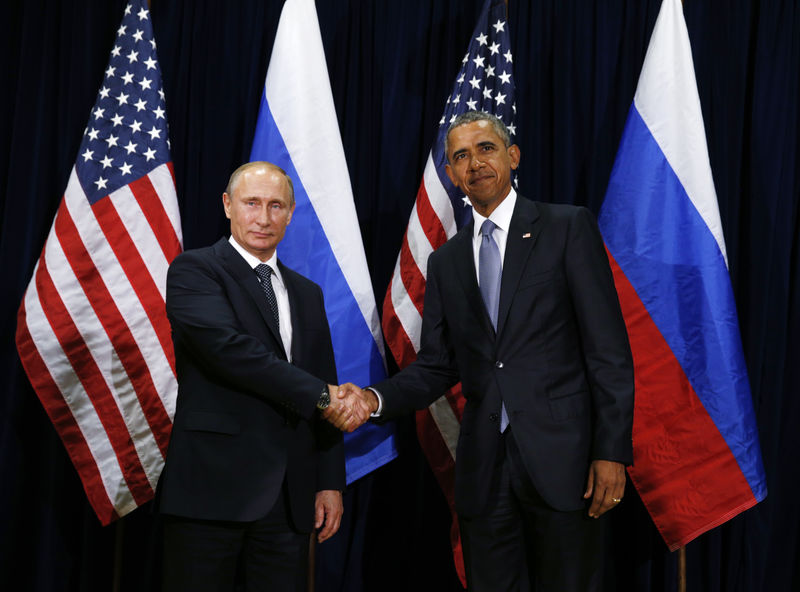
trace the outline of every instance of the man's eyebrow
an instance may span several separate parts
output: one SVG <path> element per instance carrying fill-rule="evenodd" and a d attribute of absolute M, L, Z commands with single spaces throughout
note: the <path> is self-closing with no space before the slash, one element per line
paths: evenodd
<path fill-rule="evenodd" d="M 481 147 L 488 146 L 495 147 L 498 145 L 494 141 L 488 140 L 478 142 L 477 146 Z M 455 157 L 467 151 L 465 147 L 454 151 L 451 157 Z"/>

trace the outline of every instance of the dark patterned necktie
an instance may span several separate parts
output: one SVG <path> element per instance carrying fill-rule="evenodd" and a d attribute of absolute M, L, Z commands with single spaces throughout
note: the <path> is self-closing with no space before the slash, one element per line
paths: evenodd
<path fill-rule="evenodd" d="M 280 330 L 278 305 L 275 293 L 271 281 L 271 276 L 273 272 L 272 268 L 268 265 L 264 264 L 260 264 L 255 267 L 255 271 L 260 280 L 260 284 L 274 317 L 276 327 Z"/>

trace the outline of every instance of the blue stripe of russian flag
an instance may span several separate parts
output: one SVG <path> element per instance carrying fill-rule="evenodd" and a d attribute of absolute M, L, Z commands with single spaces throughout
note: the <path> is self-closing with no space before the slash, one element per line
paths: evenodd
<path fill-rule="evenodd" d="M 268 160 L 283 168 L 293 179 L 296 207 L 292 220 L 284 238 L 278 247 L 279 257 L 287 266 L 324 287 L 326 310 L 329 319 L 340 382 L 353 382 L 359 385 L 371 384 L 386 376 L 381 354 L 371 332 L 337 260 L 306 190 L 301 181 L 269 108 L 266 98 L 262 93 L 261 110 L 251 153 L 250 160 Z M 357 228 L 343 229 L 349 232 L 361 232 Z"/>
<path fill-rule="evenodd" d="M 344 276 L 308 194 L 299 176 L 263 92 L 262 99 L 250 160 L 267 160 L 281 167 L 292 177 L 296 203 L 294 215 L 285 235 L 278 247 L 278 256 L 287 266 L 322 286 L 340 383 L 351 382 L 361 386 L 374 383 L 386 376 L 383 359 L 372 333 Z M 354 433 L 345 435 L 347 482 L 351 483 L 397 456 L 394 440 L 383 426 L 366 424 Z M 343 231 L 360 233 L 358 226 Z"/>
<path fill-rule="evenodd" d="M 265 83 L 250 160 L 265 160 L 282 167 L 293 180 L 296 208 L 284 238 L 278 247 L 278 255 L 285 264 L 320 285 L 324 293 L 326 311 L 330 327 L 339 381 L 367 385 L 382 379 L 385 373 L 379 320 L 363 246 L 333 101 L 314 0 L 287 0 L 283 7 Z M 377 425 L 368 423 L 344 438 L 347 478 L 350 483 L 396 457 L 393 424 Z"/>

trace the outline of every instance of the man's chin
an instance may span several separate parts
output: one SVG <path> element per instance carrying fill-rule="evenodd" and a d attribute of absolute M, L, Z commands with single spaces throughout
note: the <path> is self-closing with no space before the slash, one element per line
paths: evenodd
<path fill-rule="evenodd" d="M 478 193 L 466 194 L 473 207 L 480 208 L 485 207 L 489 205 L 495 201 L 495 196 L 488 196 L 482 192 Z"/>

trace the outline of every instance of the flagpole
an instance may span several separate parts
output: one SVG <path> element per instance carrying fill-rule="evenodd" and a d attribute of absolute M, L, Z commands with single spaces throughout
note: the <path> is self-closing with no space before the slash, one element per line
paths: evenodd
<path fill-rule="evenodd" d="M 315 592 L 315 559 L 316 537 L 316 533 L 312 532 L 309 538 L 308 563 L 308 592 Z"/>
<path fill-rule="evenodd" d="M 115 523 L 115 537 L 114 554 L 112 578 L 112 592 L 120 592 L 120 587 L 122 564 L 123 535 L 124 533 L 124 520 L 121 516 Z"/>
<path fill-rule="evenodd" d="M 686 551 L 685 546 L 681 546 L 678 550 L 678 581 L 677 586 L 678 592 L 686 592 Z M 685 6 L 685 0 L 681 0 L 681 5 Z"/>

